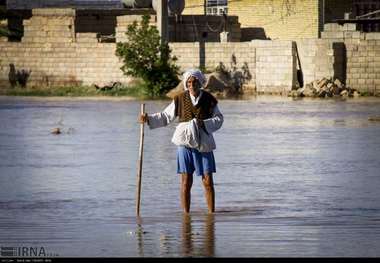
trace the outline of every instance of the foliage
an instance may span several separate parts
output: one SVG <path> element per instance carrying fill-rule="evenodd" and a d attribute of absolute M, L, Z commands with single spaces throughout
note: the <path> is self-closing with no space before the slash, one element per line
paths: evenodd
<path fill-rule="evenodd" d="M 174 87 L 179 83 L 178 74 L 178 68 L 174 63 L 177 59 L 170 55 L 171 51 L 168 44 L 165 42 L 161 43 L 159 33 L 156 27 L 149 24 L 150 16 L 148 15 L 143 15 L 139 26 L 136 21 L 132 24 L 128 26 L 126 34 L 127 36 L 127 42 L 117 42 L 116 55 L 122 59 L 124 64 L 121 68 L 125 75 L 141 78 L 145 83 L 144 89 L 145 93 L 153 97 L 162 95 L 170 89 Z"/>
<path fill-rule="evenodd" d="M 9 31 L 6 27 L 0 24 L 0 37 L 4 36 L 8 36 L 10 32 Z M 1 6 L 0 7 L 0 21 L 6 19 L 6 14 L 5 7 Z"/>
<path fill-rule="evenodd" d="M 2 24 L 1 22 L 9 17 L 9 14 L 7 14 L 6 7 L 0 5 L 0 37 L 7 37 L 13 39 L 21 39 L 23 35 L 23 30 L 19 28 L 9 28 L 7 24 Z"/>
<path fill-rule="evenodd" d="M 0 26 L 0 37 L 5 36 L 6 37 L 10 35 L 10 32 L 7 28 Z"/>
<path fill-rule="evenodd" d="M 212 73 L 213 71 L 214 70 L 210 69 L 203 65 L 201 65 L 197 68 L 204 74 Z"/>

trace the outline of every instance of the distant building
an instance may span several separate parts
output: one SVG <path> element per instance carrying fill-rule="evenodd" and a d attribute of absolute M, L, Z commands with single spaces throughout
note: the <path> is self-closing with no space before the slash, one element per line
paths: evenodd
<path fill-rule="evenodd" d="M 207 14 L 220 15 L 224 12 L 231 16 L 238 16 L 241 24 L 242 32 L 242 41 L 254 39 L 283 39 L 318 38 L 323 30 L 324 23 L 332 22 L 345 17 L 355 18 L 373 11 L 380 10 L 380 0 L 269 0 L 186 0 L 186 4 L 184 14 Z M 359 24 L 358 28 L 367 32 L 379 32 L 380 29 L 378 20 L 373 19 L 365 21 L 355 21 Z"/>
<path fill-rule="evenodd" d="M 334 22 L 346 23 L 344 22 L 356 23 L 359 30 L 366 32 L 380 32 L 380 0 L 185 0 L 185 8 L 182 14 L 187 15 L 187 19 L 179 20 L 179 23 L 190 23 L 186 26 L 193 29 L 182 30 L 177 24 L 176 34 L 182 31 L 189 36 L 186 41 L 199 41 L 200 36 L 205 39 L 212 34 L 219 34 L 223 28 L 223 24 L 230 23 L 222 18 L 212 28 L 208 24 L 209 20 L 218 20 L 218 16 L 227 15 L 230 20 L 237 18 L 236 26 L 233 28 L 239 27 L 238 37 L 240 41 L 249 41 L 255 39 L 290 40 L 314 38 L 320 38 L 325 23 Z M 127 14 L 122 0 L 0 0 L 0 4 L 6 2 L 8 10 L 15 12 L 10 24 L 22 28 L 21 20 L 31 16 L 26 11 L 36 8 L 63 7 L 77 9 L 77 32 L 98 32 L 110 34 L 115 32 L 109 28 L 115 27 L 117 15 Z M 90 15 L 94 18 L 91 23 L 88 23 Z M 197 37 L 190 36 L 192 30 Z M 198 14 L 197 18 L 190 16 Z M 22 19 L 19 14 L 22 10 Z M 207 20 L 203 15 L 208 15 Z M 172 39 L 178 39 L 175 35 Z M 98 29 L 104 27 L 108 29 Z M 180 35 L 179 39 L 184 39 Z M 197 23 L 192 22 L 196 19 Z"/>

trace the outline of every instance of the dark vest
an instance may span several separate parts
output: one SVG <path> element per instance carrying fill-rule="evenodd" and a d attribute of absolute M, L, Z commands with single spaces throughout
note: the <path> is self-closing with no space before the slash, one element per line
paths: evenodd
<path fill-rule="evenodd" d="M 197 105 L 195 106 L 192 104 L 189 91 L 187 90 L 174 97 L 175 107 L 175 113 L 179 118 L 179 122 L 186 122 L 192 120 L 193 118 L 197 118 L 202 120 L 207 119 L 212 117 L 214 108 L 217 104 L 217 100 L 208 92 L 203 90 L 202 95 L 199 100 Z"/>

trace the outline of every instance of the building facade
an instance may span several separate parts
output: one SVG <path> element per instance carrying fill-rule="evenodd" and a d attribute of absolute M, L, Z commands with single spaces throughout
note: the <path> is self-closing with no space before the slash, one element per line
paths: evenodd
<path fill-rule="evenodd" d="M 249 41 L 253 39 L 281 39 L 286 40 L 302 38 L 318 38 L 322 28 L 320 0 L 244 0 L 240 1 L 232 0 L 227 1 L 226 9 L 229 15 L 238 16 L 241 24 L 242 32 L 242 41 Z M 207 6 L 210 0 L 188 0 L 183 14 L 202 14 L 207 13 Z"/>
<path fill-rule="evenodd" d="M 242 35 L 241 41 L 249 41 L 253 39 L 277 39 L 286 40 L 320 38 L 323 30 L 323 25 L 345 17 L 354 18 L 380 9 L 380 0 L 240 0 L 242 1 L 232 0 L 225 1 L 217 0 L 187 0 L 184 14 L 220 14 L 221 10 L 225 10 L 229 16 L 238 16 L 241 25 Z M 358 28 L 365 32 L 379 32 L 380 28 L 378 22 L 372 22 L 358 24 Z"/>

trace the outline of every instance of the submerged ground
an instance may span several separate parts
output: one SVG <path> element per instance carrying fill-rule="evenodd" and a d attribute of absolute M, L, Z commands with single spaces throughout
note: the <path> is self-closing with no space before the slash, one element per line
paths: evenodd
<path fill-rule="evenodd" d="M 217 171 L 215 175 L 216 193 L 216 214 L 207 216 L 201 181 L 194 178 L 192 210 L 190 217 L 183 216 L 179 204 L 179 178 L 176 174 L 175 147 L 170 141 L 174 126 L 153 130 L 146 128 L 141 213 L 141 219 L 135 218 L 135 197 L 139 128 L 136 118 L 140 108 L 140 101 L 112 100 L 14 98 L 0 97 L 0 245 L 10 247 L 37 246 L 64 257 L 74 256 L 129 257 L 154 256 L 276 257 L 281 256 L 380 257 L 380 198 L 378 191 L 380 184 L 380 122 L 367 120 L 371 116 L 380 116 L 380 99 L 364 98 L 344 100 L 295 99 L 263 96 L 242 100 L 221 100 L 219 106 L 226 119 L 222 129 L 215 134 Z M 170 101 L 145 101 L 148 113 L 162 110 Z M 56 127 L 62 128 L 63 134 L 54 135 L 49 132 Z"/>

